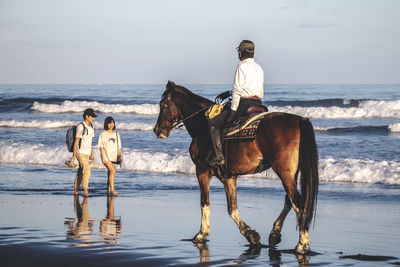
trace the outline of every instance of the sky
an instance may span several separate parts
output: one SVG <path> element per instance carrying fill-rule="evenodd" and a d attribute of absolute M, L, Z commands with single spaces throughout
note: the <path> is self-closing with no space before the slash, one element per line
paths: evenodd
<path fill-rule="evenodd" d="M 170 79 L 181 84 L 231 84 L 238 61 L 236 48 L 242 39 L 250 39 L 256 44 L 255 59 L 264 69 L 266 83 L 274 84 L 353 83 L 400 83 L 400 0 L 248 0 L 244 1 L 226 0 L 77 0 L 0 0 L 0 83 L 44 84 L 163 84 Z"/>

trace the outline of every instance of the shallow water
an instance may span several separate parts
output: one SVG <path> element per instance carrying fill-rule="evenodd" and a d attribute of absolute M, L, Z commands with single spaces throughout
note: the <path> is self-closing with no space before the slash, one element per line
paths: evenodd
<path fill-rule="evenodd" d="M 124 265 L 145 264 L 150 266 L 199 264 L 204 261 L 213 266 L 237 265 L 298 266 L 307 261 L 314 266 L 371 266 L 371 262 L 341 257 L 360 254 L 386 256 L 400 258 L 398 249 L 400 210 L 400 188 L 386 185 L 377 186 L 358 184 L 336 183 L 321 183 L 315 227 L 310 232 L 312 253 L 308 256 L 296 256 L 290 251 L 296 246 L 298 235 L 293 211 L 287 217 L 282 234 L 282 242 L 274 249 L 267 248 L 251 249 L 227 213 L 225 196 L 222 185 L 216 178 L 211 184 L 211 221 L 212 231 L 206 246 L 197 247 L 191 242 L 181 240 L 192 238 L 199 229 L 200 223 L 199 191 L 195 176 L 180 174 L 152 174 L 124 172 L 117 172 L 116 188 L 120 196 L 113 198 L 112 207 L 108 206 L 105 190 L 106 173 L 101 170 L 93 170 L 90 187 L 91 197 L 75 199 L 72 193 L 73 169 L 55 169 L 50 172 L 39 168 L 1 166 L 2 175 L 0 187 L 0 213 L 4 215 L 0 220 L 0 253 L 22 248 L 33 260 L 43 266 L 62 263 L 66 266 L 82 262 L 95 265 Z M 277 181 L 258 178 L 244 178 L 238 180 L 238 201 L 240 213 L 245 222 L 260 233 L 263 244 L 268 244 L 268 234 L 283 205 L 284 195 L 282 187 Z M 105 233 L 100 226 L 110 213 L 110 208 L 114 208 L 113 220 L 119 223 L 111 225 Z M 373 266 L 391 266 L 400 259 L 373 261 Z M 79 222 L 83 222 L 83 226 L 77 231 Z M 6 258 L 15 264 L 15 258 Z"/>

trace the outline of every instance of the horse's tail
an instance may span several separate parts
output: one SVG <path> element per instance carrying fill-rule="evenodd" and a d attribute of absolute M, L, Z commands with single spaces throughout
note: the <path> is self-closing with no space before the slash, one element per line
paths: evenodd
<path fill-rule="evenodd" d="M 303 229 L 308 230 L 313 217 L 316 210 L 319 181 L 318 162 L 318 153 L 316 141 L 313 127 L 310 121 L 305 118 L 299 120 L 300 132 L 300 138 L 299 161 L 299 169 L 301 173 L 301 182 L 302 210 L 300 211 L 299 222 L 298 220 L 299 226 Z"/>

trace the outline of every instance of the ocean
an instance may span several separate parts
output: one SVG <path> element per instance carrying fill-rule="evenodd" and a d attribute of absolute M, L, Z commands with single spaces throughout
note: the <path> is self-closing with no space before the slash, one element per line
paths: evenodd
<path fill-rule="evenodd" d="M 158 103 L 166 85 L 0 85 L 0 165 L 18 168 L 32 167 L 50 169 L 65 169 L 64 161 L 71 156 L 65 146 L 65 134 L 67 129 L 81 121 L 83 110 L 88 107 L 93 108 L 99 115 L 94 122 L 95 134 L 94 144 L 97 145 L 98 137 L 102 130 L 105 117 L 113 116 L 122 139 L 123 150 L 125 161 L 121 168 L 126 173 L 144 172 L 152 174 L 159 173 L 173 173 L 191 176 L 195 175 L 195 168 L 188 154 L 188 148 L 191 140 L 184 128 L 174 130 L 167 140 L 157 139 L 152 131 L 159 111 Z M 263 101 L 270 111 L 288 112 L 310 118 L 314 126 L 319 152 L 320 182 L 337 182 L 391 185 L 400 185 L 400 159 L 398 151 L 400 147 L 400 85 L 273 85 L 267 84 Z M 213 100 L 218 93 L 231 89 L 231 85 L 182 85 L 197 94 Z M 277 176 L 271 170 L 252 177 L 276 180 Z M 95 148 L 96 160 L 100 161 L 99 150 Z"/>

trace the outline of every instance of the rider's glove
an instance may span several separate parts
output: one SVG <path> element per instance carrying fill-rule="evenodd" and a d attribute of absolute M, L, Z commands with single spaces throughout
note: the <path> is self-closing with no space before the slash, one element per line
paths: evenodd
<path fill-rule="evenodd" d="M 230 96 L 231 96 L 231 92 L 230 91 L 226 91 L 224 92 L 219 94 L 216 98 L 217 99 L 222 101 Z"/>
<path fill-rule="evenodd" d="M 232 110 L 229 110 L 229 115 L 228 115 L 226 120 L 226 124 L 229 124 L 233 122 L 234 114 L 235 116 L 236 111 Z"/>

